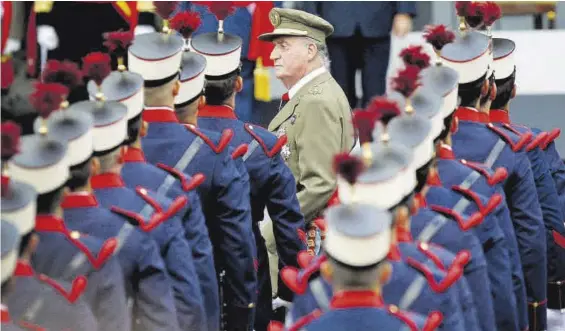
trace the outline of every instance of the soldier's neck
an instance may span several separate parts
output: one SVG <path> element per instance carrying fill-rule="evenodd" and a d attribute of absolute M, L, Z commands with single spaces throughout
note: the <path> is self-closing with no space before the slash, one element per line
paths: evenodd
<path fill-rule="evenodd" d="M 312 61 L 312 62 L 308 64 L 303 73 L 298 77 L 293 77 L 286 80 L 282 79 L 281 79 L 287 90 L 289 90 L 297 84 L 301 80 L 309 74 L 315 70 L 320 68 L 324 65 L 318 61 Z"/>
<path fill-rule="evenodd" d="M 64 213 L 63 209 L 60 204 L 51 214 L 51 215 L 62 219 L 64 215 Z"/>
<path fill-rule="evenodd" d="M 141 138 L 141 136 L 138 136 L 136 140 L 130 144 L 130 147 L 138 149 L 142 149 Z"/>
<path fill-rule="evenodd" d="M 92 193 L 93 191 L 90 182 L 90 178 L 89 178 L 86 185 L 72 190 L 73 193 L 83 192 Z"/>

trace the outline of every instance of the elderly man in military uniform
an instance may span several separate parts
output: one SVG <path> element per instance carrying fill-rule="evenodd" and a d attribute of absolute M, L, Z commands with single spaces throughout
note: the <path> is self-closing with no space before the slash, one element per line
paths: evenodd
<path fill-rule="evenodd" d="M 321 18 L 299 10 L 275 8 L 270 11 L 270 20 L 274 28 L 273 32 L 261 35 L 259 39 L 273 42 L 275 46 L 270 58 L 274 61 L 276 75 L 289 91 L 283 97 L 280 111 L 271 122 L 268 129 L 280 136 L 286 134 L 288 140 L 281 153 L 296 179 L 298 199 L 307 224 L 311 223 L 326 206 L 336 187 L 336 180 L 331 168 L 333 155 L 352 149 L 354 142 L 354 132 L 351 120 L 351 111 L 346 95 L 329 72 L 326 39 L 333 31 L 333 26 Z M 264 231 L 268 247 L 274 249 L 274 241 L 271 230 L 268 226 Z"/>

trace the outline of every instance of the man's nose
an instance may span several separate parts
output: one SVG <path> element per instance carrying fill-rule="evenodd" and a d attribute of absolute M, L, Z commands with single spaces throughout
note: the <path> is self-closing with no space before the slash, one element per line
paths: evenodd
<path fill-rule="evenodd" d="M 277 51 L 277 47 L 274 47 L 270 55 L 270 59 L 274 61 L 275 60 L 279 58 L 279 52 Z"/>

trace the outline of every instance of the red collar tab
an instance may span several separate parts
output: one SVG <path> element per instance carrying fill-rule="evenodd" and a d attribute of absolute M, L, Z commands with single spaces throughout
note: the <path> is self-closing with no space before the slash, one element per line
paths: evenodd
<path fill-rule="evenodd" d="M 430 186 L 443 186 L 439 176 L 437 169 L 433 170 L 435 171 L 430 171 L 427 179 L 426 184 Z"/>
<path fill-rule="evenodd" d="M 168 107 L 152 107 L 150 108 L 144 108 L 142 115 L 142 119 L 147 122 L 154 122 L 175 123 L 179 123 L 178 119 L 173 109 Z"/>
<path fill-rule="evenodd" d="M 122 156 L 122 160 L 125 162 L 138 162 L 145 163 L 146 161 L 143 151 L 140 149 L 132 147 L 128 147 L 124 149 L 124 152 Z"/>
<path fill-rule="evenodd" d="M 14 276 L 21 277 L 30 277 L 35 275 L 35 272 L 32 267 L 28 262 L 22 260 L 18 260 L 14 272 Z"/>
<path fill-rule="evenodd" d="M 4 197 L 8 196 L 9 185 L 10 183 L 10 179 L 8 176 L 2 175 L 1 178 L 1 193 L 2 197 Z"/>
<path fill-rule="evenodd" d="M 93 189 L 112 188 L 124 187 L 125 183 L 120 175 L 112 173 L 107 173 L 99 175 L 93 176 L 91 179 L 91 185 Z"/>
<path fill-rule="evenodd" d="M 96 198 L 92 193 L 84 192 L 75 192 L 66 195 L 63 200 L 61 207 L 64 209 L 79 208 L 98 207 L 98 202 Z"/>
<path fill-rule="evenodd" d="M 391 244 L 389 251 L 387 255 L 387 259 L 393 261 L 400 261 L 402 256 L 400 252 L 399 248 L 397 244 Z"/>
<path fill-rule="evenodd" d="M 404 229 L 402 229 L 398 228 L 396 234 L 397 232 L 397 241 L 400 242 L 412 242 L 413 240 L 413 238 L 411 232 Z"/>
<path fill-rule="evenodd" d="M 11 318 L 8 310 L 6 306 L 2 305 L 1 308 L 1 323 L 7 323 L 11 322 Z"/>
<path fill-rule="evenodd" d="M 507 111 L 503 110 L 490 110 L 489 114 L 489 118 L 491 122 L 500 123 L 504 123 L 508 124 L 512 123 L 510 121 L 509 114 Z"/>
<path fill-rule="evenodd" d="M 418 205 L 418 209 L 415 210 L 417 210 L 421 208 L 426 208 L 427 206 L 427 202 L 425 198 L 422 193 L 418 193 L 415 195 L 415 199 Z"/>
<path fill-rule="evenodd" d="M 289 93 L 287 92 L 288 93 L 284 93 L 281 98 L 281 100 L 286 102 L 290 100 Z"/>
<path fill-rule="evenodd" d="M 40 214 L 36 216 L 35 230 L 41 232 L 55 232 L 64 234 L 68 234 L 68 231 L 63 220 L 63 219 L 56 217 L 52 215 L 44 214 Z"/>
<path fill-rule="evenodd" d="M 446 144 L 441 144 L 439 148 L 438 155 L 440 159 L 452 160 L 455 159 L 455 156 L 451 147 L 452 146 L 450 146 Z"/>
<path fill-rule="evenodd" d="M 488 123 L 490 122 L 489 115 L 489 114 L 481 112 L 479 114 L 479 118 L 481 123 Z"/>
<path fill-rule="evenodd" d="M 461 121 L 468 121 L 482 123 L 479 111 L 473 108 L 464 107 L 460 107 L 455 111 L 455 116 Z"/>
<path fill-rule="evenodd" d="M 384 301 L 383 303 L 382 297 L 373 291 L 340 291 L 335 293 L 331 301 L 330 306 L 331 309 L 345 309 L 349 308 L 370 307 L 380 308 L 384 306 Z"/>
<path fill-rule="evenodd" d="M 198 110 L 198 117 L 219 118 L 233 119 L 237 119 L 234 111 L 231 107 L 224 105 L 208 105 Z"/>

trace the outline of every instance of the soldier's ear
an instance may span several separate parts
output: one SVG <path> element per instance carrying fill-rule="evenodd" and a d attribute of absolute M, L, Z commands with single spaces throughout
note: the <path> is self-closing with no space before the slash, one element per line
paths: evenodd
<path fill-rule="evenodd" d="M 484 81 L 481 87 L 481 97 L 485 96 L 488 92 L 489 88 L 489 83 L 488 79 Z"/>
<path fill-rule="evenodd" d="M 172 92 L 174 97 L 176 97 L 179 93 L 179 89 L 180 91 L 181 84 L 179 80 L 176 80 L 173 86 L 173 90 Z"/>
<path fill-rule="evenodd" d="M 92 157 L 91 162 L 91 176 L 94 176 L 99 174 L 100 170 L 100 162 L 98 158 L 96 157 Z"/>
<path fill-rule="evenodd" d="M 517 86 L 518 85 L 514 84 L 511 95 L 511 99 L 515 98 L 516 96 L 517 90 Z"/>
<path fill-rule="evenodd" d="M 320 272 L 322 276 L 323 277 L 329 282 L 331 282 L 333 273 L 333 270 L 331 266 L 327 260 L 320 265 Z"/>
<path fill-rule="evenodd" d="M 31 262 L 31 258 L 36 249 L 39 242 L 39 236 L 35 233 L 31 234 L 31 235 L 26 247 L 24 249 L 20 257 L 20 259 L 25 260 L 23 261 Z"/>
<path fill-rule="evenodd" d="M 496 84 L 493 84 L 491 88 L 490 94 L 489 96 L 489 100 L 494 101 L 496 98 L 497 92 L 497 88 Z"/>
<path fill-rule="evenodd" d="M 236 80 L 234 84 L 234 89 L 236 93 L 238 93 L 242 91 L 244 82 L 243 83 L 243 78 L 241 76 L 237 76 Z"/>
<path fill-rule="evenodd" d="M 395 224 L 399 225 L 402 227 L 404 227 L 408 221 L 409 217 L 409 211 L 407 207 L 403 205 L 396 209 L 395 218 Z M 415 205 L 416 203 L 417 205 L 417 199 L 413 199 Z"/>
<path fill-rule="evenodd" d="M 146 121 L 142 121 L 140 129 L 140 134 L 139 132 L 140 137 L 145 137 L 147 134 L 148 127 L 148 123 Z"/>
<path fill-rule="evenodd" d="M 392 272 L 392 268 L 391 264 L 387 262 L 383 262 L 383 264 L 379 269 L 379 274 L 378 278 L 381 285 L 383 285 L 389 282 Z"/>
<path fill-rule="evenodd" d="M 198 109 L 204 108 L 206 105 L 206 98 L 204 94 L 203 94 L 199 97 L 198 102 Z"/>

